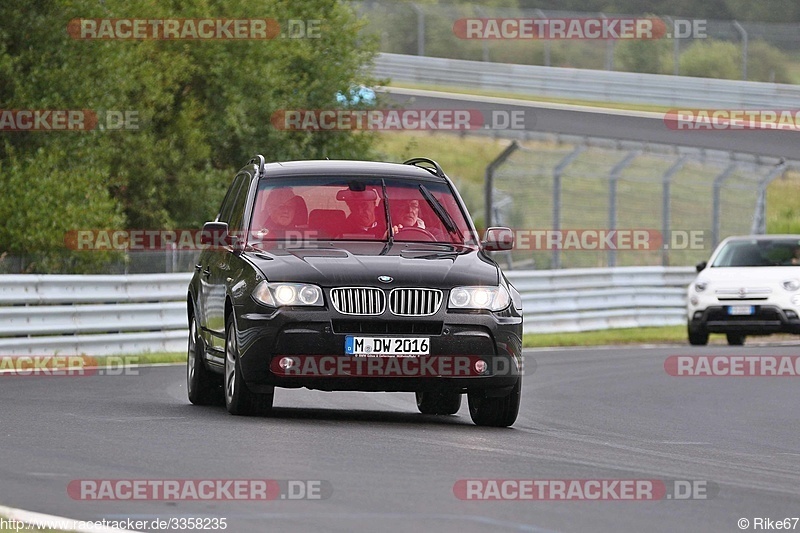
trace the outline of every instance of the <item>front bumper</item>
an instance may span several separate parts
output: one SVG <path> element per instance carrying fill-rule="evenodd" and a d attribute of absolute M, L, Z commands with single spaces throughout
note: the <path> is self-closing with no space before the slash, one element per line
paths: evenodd
<path fill-rule="evenodd" d="M 748 315 L 732 315 L 728 313 L 728 305 L 714 305 L 702 310 L 694 310 L 689 319 L 689 327 L 696 331 L 706 330 L 710 333 L 737 333 L 751 335 L 778 333 L 800 333 L 800 319 L 797 312 L 792 309 L 783 309 L 774 305 L 752 305 L 755 313 Z M 746 302 L 742 304 L 738 303 L 733 305 L 751 305 Z"/>
<path fill-rule="evenodd" d="M 274 387 L 295 388 L 303 387 L 329 391 L 403 391 L 448 390 L 458 392 L 489 390 L 494 393 L 510 390 L 522 374 L 522 318 L 510 312 L 507 317 L 487 312 L 456 313 L 443 310 L 431 317 L 407 318 L 395 317 L 385 318 L 341 316 L 325 308 L 282 308 L 270 314 L 243 311 L 236 316 L 242 375 L 249 388 L 256 392 Z M 427 337 L 430 342 L 430 358 L 455 358 L 465 356 L 471 360 L 486 358 L 491 369 L 503 369 L 500 373 L 492 370 L 482 375 L 445 374 L 437 375 L 414 373 L 400 377 L 396 374 L 363 376 L 357 375 L 281 375 L 270 370 L 277 367 L 277 358 L 288 356 L 315 356 L 325 358 L 329 363 L 336 358 L 348 358 L 339 362 L 347 367 L 353 356 L 345 355 L 345 339 L 347 335 L 382 337 Z"/>

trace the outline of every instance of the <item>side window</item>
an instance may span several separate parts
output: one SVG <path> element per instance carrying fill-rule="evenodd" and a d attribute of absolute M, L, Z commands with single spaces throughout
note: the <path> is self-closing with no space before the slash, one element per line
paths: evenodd
<path fill-rule="evenodd" d="M 238 198 L 240 189 L 242 188 L 243 184 L 249 181 L 247 174 L 238 174 L 235 178 L 231 186 L 228 191 L 220 209 L 219 218 L 219 222 L 227 222 L 231 227 L 231 220 L 234 207 Z"/>

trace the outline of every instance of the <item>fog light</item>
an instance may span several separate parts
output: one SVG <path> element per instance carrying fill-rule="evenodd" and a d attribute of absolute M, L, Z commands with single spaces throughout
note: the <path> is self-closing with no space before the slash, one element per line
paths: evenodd
<path fill-rule="evenodd" d="M 279 361 L 279 367 L 284 371 L 289 369 L 293 367 L 294 366 L 296 362 L 294 358 L 288 357 L 282 357 Z"/>
<path fill-rule="evenodd" d="M 482 374 L 485 373 L 488 369 L 488 364 L 483 360 L 479 360 L 474 363 L 474 366 L 475 370 L 478 374 Z"/>
<path fill-rule="evenodd" d="M 702 318 L 703 314 L 703 311 L 696 311 L 693 316 L 693 317 L 694 320 L 698 320 Z"/>
<path fill-rule="evenodd" d="M 696 296 L 692 296 L 690 299 L 690 301 L 691 305 L 695 306 L 698 304 L 699 300 Z"/>
<path fill-rule="evenodd" d="M 798 318 L 798 314 L 795 312 L 791 310 L 786 310 L 785 313 L 788 319 L 794 319 Z"/>

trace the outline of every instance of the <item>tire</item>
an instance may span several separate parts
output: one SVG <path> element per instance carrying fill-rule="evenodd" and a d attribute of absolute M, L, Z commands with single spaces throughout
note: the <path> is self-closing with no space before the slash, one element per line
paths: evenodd
<path fill-rule="evenodd" d="M 422 414 L 441 415 L 452 415 L 459 411 L 462 402 L 460 393 L 433 391 L 426 391 L 424 392 L 416 392 L 416 401 L 418 409 Z"/>
<path fill-rule="evenodd" d="M 727 333 L 726 336 L 728 345 L 735 346 L 740 346 L 745 344 L 746 335 L 738 333 Z"/>
<path fill-rule="evenodd" d="M 234 324 L 231 320 L 226 329 L 225 351 L 224 388 L 225 405 L 230 414 L 245 416 L 267 416 L 271 411 L 274 397 L 274 393 L 264 394 L 257 394 L 250 391 L 247 387 L 242 375 L 239 358 Z"/>
<path fill-rule="evenodd" d="M 219 405 L 222 400 L 222 389 L 219 377 L 206 368 L 204 361 L 205 350 L 198 333 L 196 318 L 192 316 L 190 320 L 187 356 L 187 392 L 189 401 L 195 405 Z"/>
<path fill-rule="evenodd" d="M 510 426 L 515 422 L 518 415 L 521 395 L 522 380 L 520 377 L 512 389 L 507 395 L 500 397 L 485 397 L 482 392 L 474 393 L 468 393 L 468 400 L 470 416 L 473 422 L 479 426 L 504 427 Z"/>
<path fill-rule="evenodd" d="M 704 329 L 694 329 L 693 330 L 691 326 L 687 326 L 688 338 L 690 345 L 700 346 L 708 344 L 709 337 L 709 333 Z"/>

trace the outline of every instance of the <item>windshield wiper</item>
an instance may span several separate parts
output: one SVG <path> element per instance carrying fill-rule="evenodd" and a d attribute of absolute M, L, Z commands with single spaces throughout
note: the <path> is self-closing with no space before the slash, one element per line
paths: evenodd
<path fill-rule="evenodd" d="M 441 204 L 424 185 L 420 184 L 419 189 L 426 201 L 444 225 L 448 232 L 451 234 L 457 235 L 462 242 L 464 242 L 464 238 L 453 219 Z"/>
<path fill-rule="evenodd" d="M 387 222 L 387 242 L 380 255 L 385 255 L 393 245 L 394 241 L 394 234 L 392 226 L 391 214 L 388 203 L 388 197 L 386 187 L 385 180 L 381 178 L 382 192 L 384 205 L 384 209 Z"/>
<path fill-rule="evenodd" d="M 387 222 L 388 239 L 390 246 L 393 244 L 394 236 L 392 225 L 391 215 L 388 203 L 388 199 L 386 185 L 384 179 L 381 179 L 382 191 L 384 205 L 384 209 Z"/>

